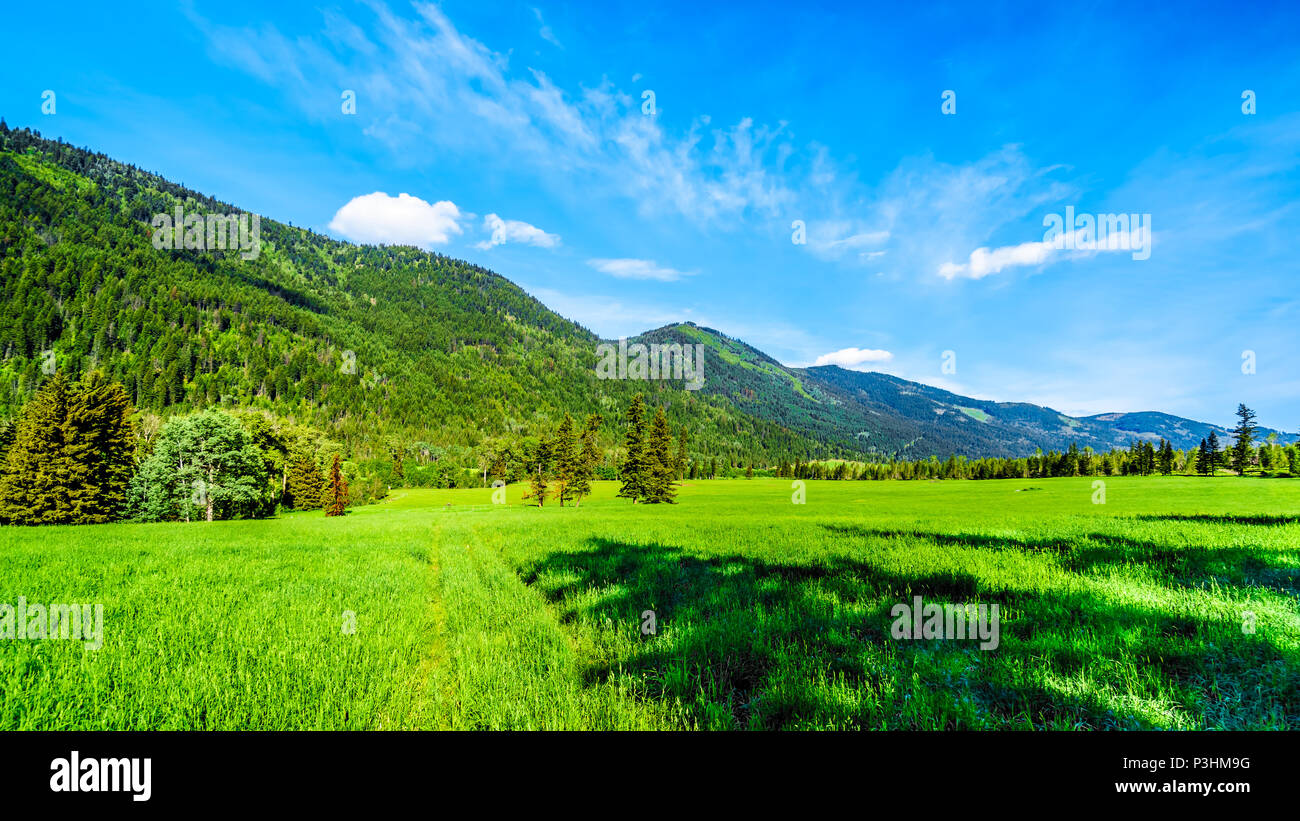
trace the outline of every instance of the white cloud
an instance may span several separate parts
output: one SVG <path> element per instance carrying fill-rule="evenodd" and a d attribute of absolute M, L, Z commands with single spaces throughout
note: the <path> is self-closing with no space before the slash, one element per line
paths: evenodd
<path fill-rule="evenodd" d="M 851 370 L 867 370 L 861 366 L 867 363 L 887 362 L 893 359 L 893 354 L 887 350 L 873 349 L 862 349 L 851 347 L 818 356 L 812 366 L 836 365 Z"/>
<path fill-rule="evenodd" d="M 1042 265 L 1056 258 L 1083 258 L 1106 252 L 1122 251 L 1137 254 L 1133 249 L 1150 247 L 1150 229 L 1132 229 L 1126 232 L 1113 233 L 1095 239 L 1091 232 L 1076 231 L 1071 242 L 1066 234 L 1059 234 L 1053 239 L 995 248 L 980 247 L 971 253 L 967 263 L 946 262 L 939 267 L 938 274 L 945 279 L 965 278 L 977 280 L 1011 267 Z"/>
<path fill-rule="evenodd" d="M 622 279 L 654 280 L 665 282 L 675 281 L 691 274 L 671 268 L 659 266 L 655 261 L 630 258 L 612 259 L 588 259 L 588 265 L 603 273 Z"/>
<path fill-rule="evenodd" d="M 528 223 L 514 220 L 505 220 L 493 213 L 484 218 L 484 229 L 492 234 L 489 239 L 475 245 L 484 250 L 510 242 L 526 244 L 544 248 L 553 248 L 559 245 L 561 239 L 558 235 L 549 233 Z"/>
<path fill-rule="evenodd" d="M 453 234 L 463 233 L 458 221 L 462 214 L 452 201 L 440 201 L 432 204 L 403 192 L 395 198 L 383 192 L 375 192 L 354 198 L 339 209 L 329 224 L 330 229 L 353 241 L 372 244 L 410 245 L 426 247 L 448 243 Z"/>

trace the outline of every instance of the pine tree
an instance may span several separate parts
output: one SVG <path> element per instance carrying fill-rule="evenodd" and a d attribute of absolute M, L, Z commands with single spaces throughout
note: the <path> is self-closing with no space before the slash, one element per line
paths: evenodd
<path fill-rule="evenodd" d="M 540 440 L 535 452 L 534 461 L 534 468 L 531 472 L 530 483 L 530 496 L 536 500 L 538 507 L 543 507 L 545 501 L 549 494 L 549 481 L 553 451 L 551 442 L 543 436 Z"/>
<path fill-rule="evenodd" d="M 391 444 L 392 464 L 392 472 L 394 484 L 400 487 L 404 485 L 405 480 L 403 458 L 403 447 L 399 444 Z"/>
<path fill-rule="evenodd" d="M 566 500 L 571 499 L 573 494 L 572 486 L 577 474 L 579 457 L 576 437 L 571 416 L 566 413 L 557 430 L 553 446 L 553 458 L 557 483 L 556 496 L 562 508 Z"/>
<path fill-rule="evenodd" d="M 296 510 L 313 510 L 322 508 L 322 495 L 326 485 L 317 463 L 315 455 L 304 447 L 299 447 L 291 451 L 287 479 L 288 506 Z"/>
<path fill-rule="evenodd" d="M 625 417 L 627 426 L 625 442 L 626 454 L 624 462 L 620 469 L 620 476 L 622 483 L 617 496 L 632 499 L 634 504 L 646 497 L 647 483 L 649 476 L 649 466 L 645 406 L 642 395 L 638 393 L 633 398 Z"/>
<path fill-rule="evenodd" d="M 680 480 L 685 480 L 687 471 L 688 455 L 687 451 L 688 439 L 685 425 L 682 425 L 679 430 L 677 445 L 677 450 L 674 468 L 675 476 Z"/>
<path fill-rule="evenodd" d="M 131 404 L 123 386 L 109 381 L 101 371 L 90 373 L 75 389 L 69 391 L 64 435 L 69 463 L 68 497 L 71 508 L 70 521 L 77 524 L 110 522 L 122 517 L 127 500 L 127 492 L 135 466 L 134 453 L 135 446 Z"/>
<path fill-rule="evenodd" d="M 1222 454 L 1219 447 L 1219 441 L 1216 433 L 1211 431 L 1206 441 L 1206 457 L 1207 475 L 1214 475 L 1223 460 Z"/>
<path fill-rule="evenodd" d="M 70 462 L 65 441 L 69 383 L 61 370 L 46 381 L 23 408 L 15 426 L 14 439 L 0 472 L 0 521 L 17 524 L 59 524 L 72 522 L 72 509 L 69 497 L 71 478 Z"/>
<path fill-rule="evenodd" d="M 1208 446 L 1206 438 L 1203 437 L 1198 448 L 1195 463 L 1196 471 L 1200 474 L 1205 475 L 1209 474 Z"/>
<path fill-rule="evenodd" d="M 1257 414 L 1243 404 L 1239 404 L 1236 414 L 1239 418 L 1238 425 L 1234 428 L 1235 442 L 1232 448 L 1232 466 L 1240 476 L 1245 476 L 1251 459 L 1252 445 L 1257 427 L 1254 423 Z"/>
<path fill-rule="evenodd" d="M 326 508 L 326 516 L 340 516 L 345 514 L 348 505 L 349 495 L 348 483 L 342 474 L 339 455 L 336 453 L 333 458 L 330 473 L 328 489 L 329 502 Z"/>
<path fill-rule="evenodd" d="M 1173 471 L 1175 455 L 1172 443 L 1167 441 L 1162 438 L 1159 453 L 1159 467 L 1161 474 L 1166 476 L 1170 475 Z"/>
<path fill-rule="evenodd" d="M 590 493 L 590 482 L 601 457 L 596 438 L 602 419 L 598 414 L 592 414 L 587 420 L 581 435 L 580 444 L 580 452 L 576 461 L 575 472 L 572 488 L 576 506 L 580 506 L 581 500 Z"/>
<path fill-rule="evenodd" d="M 674 441 L 668 421 L 662 407 L 656 409 L 646 448 L 647 479 L 644 500 L 649 503 L 673 503 L 676 490 L 674 483 L 675 467 Z"/>

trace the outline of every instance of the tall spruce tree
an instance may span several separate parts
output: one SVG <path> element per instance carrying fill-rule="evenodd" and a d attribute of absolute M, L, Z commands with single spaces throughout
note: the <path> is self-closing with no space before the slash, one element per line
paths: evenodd
<path fill-rule="evenodd" d="M 566 412 L 557 430 L 553 445 L 553 458 L 556 481 L 556 497 L 561 507 L 573 497 L 573 484 L 577 476 L 579 455 L 577 448 L 577 441 L 572 418 Z"/>
<path fill-rule="evenodd" d="M 576 506 L 580 506 L 581 501 L 591 490 L 590 482 L 601 457 L 597 442 L 598 430 L 603 420 L 599 414 L 593 414 L 588 417 L 580 438 L 580 449 L 575 468 L 575 475 L 572 486 Z"/>
<path fill-rule="evenodd" d="M 617 496 L 632 499 L 634 504 L 646 497 L 650 466 L 648 456 L 647 431 L 645 414 L 646 410 L 642 394 L 638 393 L 634 397 L 625 415 L 626 431 L 625 443 L 626 455 L 620 470 L 620 476 L 622 483 Z"/>
<path fill-rule="evenodd" d="M 646 502 L 653 504 L 662 503 L 673 503 L 676 491 L 674 482 L 675 472 L 675 454 L 674 439 L 664 409 L 660 406 L 656 410 L 646 447 L 647 479 L 644 498 Z"/>
<path fill-rule="evenodd" d="M 124 388 L 106 377 L 100 370 L 87 375 L 75 389 L 69 391 L 64 436 L 69 469 L 68 499 L 73 523 L 102 523 L 117 520 L 123 516 L 130 482 L 135 466 L 134 451 L 136 446 L 132 421 L 133 408 Z"/>
<path fill-rule="evenodd" d="M 688 461 L 688 438 L 685 425 L 682 425 L 679 430 L 677 445 L 677 451 L 674 466 L 676 478 L 680 480 L 685 480 L 686 476 Z"/>
<path fill-rule="evenodd" d="M 549 486 L 553 457 L 553 446 L 551 441 L 544 435 L 540 437 L 534 453 L 534 463 L 533 468 L 530 472 L 530 496 L 535 500 L 538 507 L 544 507 L 545 501 L 550 493 Z"/>
<path fill-rule="evenodd" d="M 1216 432 L 1211 431 L 1206 441 L 1206 457 L 1207 475 L 1214 475 L 1223 460 L 1218 438 Z"/>
<path fill-rule="evenodd" d="M 1175 453 L 1171 442 L 1167 441 L 1162 438 L 1159 451 L 1159 469 L 1161 474 L 1167 476 L 1172 474 L 1175 460 Z"/>
<path fill-rule="evenodd" d="M 1235 441 L 1231 451 L 1232 467 L 1241 476 L 1245 476 L 1251 460 L 1252 450 L 1252 445 L 1257 427 L 1254 423 L 1257 413 L 1240 402 L 1236 414 L 1239 420 L 1237 425 L 1233 430 Z"/>
<path fill-rule="evenodd" d="M 35 525 L 71 523 L 73 514 L 69 495 L 72 473 L 65 439 L 69 388 L 65 374 L 61 370 L 43 383 L 32 398 L 23 408 L 15 425 L 14 438 L 0 472 L 0 522 Z"/>
<path fill-rule="evenodd" d="M 325 479 L 320 470 L 315 454 L 303 444 L 299 444 L 290 453 L 286 487 L 287 505 L 296 510 L 315 510 L 322 508 L 322 495 L 325 488 Z"/>

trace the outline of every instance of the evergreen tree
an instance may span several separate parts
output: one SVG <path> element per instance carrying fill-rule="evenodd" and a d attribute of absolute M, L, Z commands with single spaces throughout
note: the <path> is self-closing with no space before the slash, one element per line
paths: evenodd
<path fill-rule="evenodd" d="M 553 446 L 553 458 L 557 485 L 556 496 L 561 507 L 573 496 L 573 484 L 578 472 L 579 455 L 577 448 L 577 441 L 571 416 L 566 412 L 557 430 Z"/>
<path fill-rule="evenodd" d="M 72 522 L 72 507 L 69 497 L 71 472 L 65 439 L 68 398 L 68 381 L 60 370 L 44 383 L 22 410 L 15 426 L 14 437 L 0 472 L 0 521 L 18 524 L 62 524 Z"/>
<path fill-rule="evenodd" d="M 1167 441 L 1162 438 L 1159 451 L 1159 469 L 1162 475 L 1168 476 L 1172 474 L 1174 468 L 1175 454 L 1172 443 Z"/>
<path fill-rule="evenodd" d="M 328 491 L 329 501 L 326 507 L 325 516 L 344 516 L 349 500 L 349 489 L 347 481 L 342 474 L 339 456 L 336 452 L 333 457 L 330 472 Z"/>
<path fill-rule="evenodd" d="M 1223 460 L 1222 454 L 1219 445 L 1219 441 L 1216 433 L 1211 431 L 1206 441 L 1206 448 L 1205 453 L 1206 457 L 1207 475 L 1214 475 Z"/>
<path fill-rule="evenodd" d="M 1231 450 L 1232 467 L 1237 471 L 1240 476 L 1245 476 L 1251 459 L 1252 445 L 1257 427 L 1254 423 L 1257 413 L 1240 402 L 1236 414 L 1240 420 L 1233 430 L 1235 437 L 1235 442 Z"/>
<path fill-rule="evenodd" d="M 64 434 L 70 470 L 68 492 L 72 523 L 103 523 L 120 519 L 125 509 L 130 481 L 135 468 L 134 449 L 133 409 L 125 390 L 121 385 L 110 381 L 101 371 L 95 371 L 85 377 L 77 388 L 69 392 Z"/>
<path fill-rule="evenodd" d="M 538 507 L 543 507 L 545 501 L 549 494 L 549 481 L 553 451 L 551 442 L 544 436 L 540 439 L 534 455 L 534 468 L 531 472 L 530 483 L 530 494 L 536 501 Z"/>
<path fill-rule="evenodd" d="M 314 454 L 304 446 L 300 446 L 291 451 L 286 491 L 286 504 L 296 510 L 313 510 L 322 508 L 322 498 L 326 485 Z"/>
<path fill-rule="evenodd" d="M 687 451 L 688 439 L 685 425 L 682 425 L 679 430 L 677 445 L 677 451 L 674 466 L 674 472 L 677 479 L 681 480 L 685 480 L 687 471 L 688 455 Z"/>
<path fill-rule="evenodd" d="M 596 438 L 602 419 L 600 415 L 594 414 L 588 417 L 580 438 L 580 452 L 576 461 L 575 472 L 572 488 L 576 506 L 580 506 L 581 499 L 590 493 L 590 483 L 601 457 Z"/>
<path fill-rule="evenodd" d="M 392 457 L 392 472 L 394 485 L 400 487 L 405 484 L 405 479 L 403 457 L 404 448 L 399 443 L 395 443 L 390 445 Z"/>
<path fill-rule="evenodd" d="M 674 439 L 663 407 L 658 407 L 655 414 L 646 448 L 647 478 L 644 498 L 647 503 L 673 503 L 676 490 L 674 483 L 675 467 Z"/>
<path fill-rule="evenodd" d="M 638 393 L 633 398 L 625 417 L 627 428 L 625 443 L 626 455 L 620 470 L 620 476 L 622 483 L 617 496 L 632 499 L 634 504 L 646 497 L 650 466 L 648 452 L 645 406 L 642 395 Z"/>
<path fill-rule="evenodd" d="M 1197 472 L 1202 475 L 1208 475 L 1210 472 L 1209 466 L 1208 447 L 1207 439 L 1203 437 L 1198 448 L 1195 463 L 1195 467 Z"/>

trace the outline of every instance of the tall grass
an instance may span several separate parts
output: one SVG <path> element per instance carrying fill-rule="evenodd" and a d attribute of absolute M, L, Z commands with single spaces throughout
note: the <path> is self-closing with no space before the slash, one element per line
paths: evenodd
<path fill-rule="evenodd" d="M 388 502 L 336 519 L 297 513 L 271 521 L 0 530 L 0 601 L 103 602 L 106 644 L 98 651 L 67 641 L 0 641 L 0 729 L 196 728 L 713 729 L 1300 728 L 1300 483 L 1280 479 L 1108 478 L 1105 505 L 1093 504 L 1092 478 L 963 482 L 807 482 L 806 504 L 792 504 L 789 480 L 689 482 L 674 506 L 632 506 L 604 482 L 580 508 L 524 507 L 512 486 L 507 505 L 491 505 L 490 491 L 396 491 Z M 976 641 L 892 639 L 890 609 L 918 594 L 933 603 L 999 603 L 1000 646 L 981 652 Z M 340 631 L 344 610 L 357 613 L 356 634 Z M 656 633 L 641 632 L 646 610 L 655 612 Z"/>

